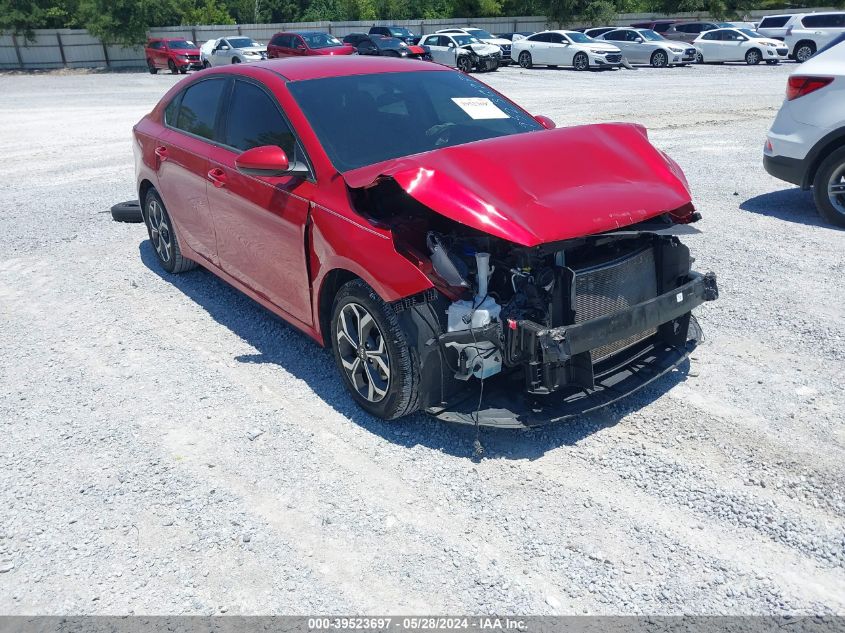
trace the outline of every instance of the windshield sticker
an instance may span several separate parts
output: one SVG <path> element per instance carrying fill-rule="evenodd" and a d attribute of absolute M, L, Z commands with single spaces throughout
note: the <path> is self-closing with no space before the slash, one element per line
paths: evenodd
<path fill-rule="evenodd" d="M 452 101 L 468 114 L 471 118 L 476 120 L 497 119 L 506 119 L 510 116 L 496 106 L 493 102 L 486 98 L 452 98 Z"/>

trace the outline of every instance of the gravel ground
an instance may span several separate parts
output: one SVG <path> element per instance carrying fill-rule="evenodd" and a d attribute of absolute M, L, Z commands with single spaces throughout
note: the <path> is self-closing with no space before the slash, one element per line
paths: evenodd
<path fill-rule="evenodd" d="M 471 462 L 473 432 L 417 416 L 400 423 L 385 423 L 361 413 L 342 389 L 328 353 L 201 269 L 175 278 L 159 272 L 143 226 L 111 222 L 109 205 L 134 197 L 130 128 L 178 78 L 140 74 L 0 75 L 0 198 L 4 228 L 0 236 L 0 613 L 427 613 L 681 614 L 845 613 L 845 264 L 845 232 L 822 225 L 809 196 L 765 175 L 760 160 L 765 131 L 780 104 L 789 67 L 728 66 L 590 73 L 509 68 L 480 77 L 534 112 L 550 115 L 560 125 L 619 120 L 645 123 L 654 143 L 679 161 L 689 178 L 702 219 L 703 234 L 687 238 L 701 271 L 716 270 L 723 297 L 697 311 L 707 338 L 688 368 L 614 408 L 546 430 L 482 433 L 487 459 Z M 558 156 L 561 169 L 578 156 Z"/>

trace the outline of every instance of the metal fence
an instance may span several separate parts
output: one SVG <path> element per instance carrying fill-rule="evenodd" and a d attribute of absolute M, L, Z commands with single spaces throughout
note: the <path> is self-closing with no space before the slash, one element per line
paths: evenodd
<path fill-rule="evenodd" d="M 106 68 L 113 69 L 145 67 L 144 49 L 104 43 L 83 29 L 34 30 L 33 39 L 7 34 L 0 34 L 0 69 Z M 346 22 L 301 22 L 297 23 L 156 27 L 149 30 L 150 37 L 184 37 L 200 44 L 206 40 L 231 35 L 244 35 L 266 43 L 278 31 L 310 29 L 326 31 L 340 37 L 353 32 L 367 31 L 372 24 L 405 26 L 417 33 L 430 33 L 440 29 L 459 26 L 474 26 L 493 32 L 539 31 L 552 26 L 543 15 L 522 17 L 464 18 L 425 20 Z M 689 19 L 707 18 L 707 13 L 683 13 L 670 16 L 647 14 L 619 14 L 613 24 L 624 25 L 637 21 L 666 17 Z M 753 21 L 772 13 L 798 13 L 831 10 L 826 8 L 777 11 L 750 11 L 745 20 Z"/>

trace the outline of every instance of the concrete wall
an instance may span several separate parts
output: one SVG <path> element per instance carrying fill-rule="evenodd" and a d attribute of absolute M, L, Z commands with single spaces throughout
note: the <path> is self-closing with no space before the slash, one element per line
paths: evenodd
<path fill-rule="evenodd" d="M 139 68 L 145 65 L 143 47 L 125 47 L 103 43 L 83 29 L 62 29 L 58 30 L 34 30 L 34 41 L 8 34 L 0 34 L 0 69 L 98 68 Z M 195 41 L 198 45 L 209 39 L 238 34 L 246 35 L 266 43 L 277 31 L 311 29 L 329 32 L 340 37 L 353 32 L 365 32 L 374 24 L 394 24 L 407 27 L 415 33 L 430 33 L 440 29 L 458 26 L 476 26 L 492 32 L 537 31 L 552 27 L 543 16 L 425 20 L 346 22 L 309 22 L 274 24 L 215 25 L 158 27 L 150 29 L 149 35 L 153 37 L 184 37 Z M 652 14 L 619 14 L 613 24 L 626 25 L 637 21 L 666 17 L 693 19 L 708 17 L 706 13 L 682 13 L 671 16 Z M 754 22 L 764 15 L 832 10 L 828 8 L 776 11 L 751 11 L 745 18 Z"/>

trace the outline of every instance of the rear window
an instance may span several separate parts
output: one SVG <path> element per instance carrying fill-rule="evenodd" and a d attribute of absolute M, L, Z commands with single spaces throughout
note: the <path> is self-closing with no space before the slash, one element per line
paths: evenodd
<path fill-rule="evenodd" d="M 845 14 L 829 14 L 827 15 L 810 15 L 803 18 L 802 21 L 803 26 L 811 28 L 833 28 L 845 26 Z"/>
<path fill-rule="evenodd" d="M 187 88 L 182 98 L 175 127 L 186 132 L 208 139 L 213 139 L 215 135 L 215 125 L 219 102 L 226 80 L 221 78 L 201 81 Z"/>
<path fill-rule="evenodd" d="M 784 26 L 788 21 L 790 16 L 775 16 L 771 17 L 764 17 L 760 23 L 758 28 L 775 28 Z"/>

